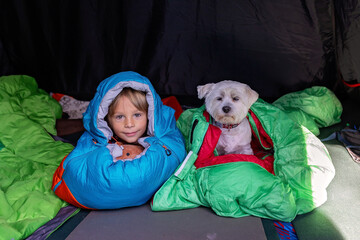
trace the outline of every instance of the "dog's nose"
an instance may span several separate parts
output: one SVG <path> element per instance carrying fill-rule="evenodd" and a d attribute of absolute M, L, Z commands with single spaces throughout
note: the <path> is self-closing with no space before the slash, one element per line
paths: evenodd
<path fill-rule="evenodd" d="M 222 109 L 224 113 L 228 113 L 231 109 L 231 107 L 229 106 L 224 106 Z"/>

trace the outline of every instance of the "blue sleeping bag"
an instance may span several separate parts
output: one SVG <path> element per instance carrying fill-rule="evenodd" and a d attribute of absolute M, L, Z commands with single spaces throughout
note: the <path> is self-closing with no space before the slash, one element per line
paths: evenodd
<path fill-rule="evenodd" d="M 171 175 L 186 155 L 184 139 L 177 127 L 173 109 L 164 105 L 148 79 L 134 72 L 121 72 L 110 77 L 101 82 L 94 97 L 83 116 L 83 122 L 86 130 L 71 153 L 65 157 L 53 176 L 53 191 L 62 199 L 69 203 L 82 208 L 97 209 L 115 209 L 125 207 L 136 206 L 146 203 L 160 187 Z M 115 160 L 116 144 L 109 143 L 113 133 L 105 120 L 109 105 L 124 87 L 130 87 L 134 89 L 146 92 L 146 98 L 149 105 L 148 112 L 148 121 L 147 136 L 139 139 L 139 143 L 144 147 L 144 151 L 133 159 L 117 161 Z"/>

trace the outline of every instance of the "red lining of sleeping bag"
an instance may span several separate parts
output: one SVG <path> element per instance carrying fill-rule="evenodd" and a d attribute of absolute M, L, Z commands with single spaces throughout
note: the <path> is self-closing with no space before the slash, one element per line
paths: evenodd
<path fill-rule="evenodd" d="M 261 166 L 274 175 L 273 165 L 274 159 L 273 155 L 269 155 L 269 153 L 262 148 L 260 143 L 256 136 L 253 131 L 252 147 L 254 145 L 256 150 L 255 155 L 235 154 L 231 154 L 219 156 L 214 156 L 214 151 L 219 138 L 221 134 L 221 129 L 211 124 L 210 124 L 208 129 L 206 133 L 201 147 L 198 153 L 198 157 L 194 164 L 196 168 L 201 168 L 225 163 L 236 162 L 252 162 L 257 164 Z M 254 114 L 250 112 L 253 119 L 258 129 L 259 133 L 263 137 L 262 141 L 265 146 L 270 148 L 272 143 L 271 139 L 265 131 L 262 126 L 260 122 Z M 210 117 L 208 113 L 205 110 L 203 114 L 207 121 L 209 121 Z M 253 141 L 257 139 L 258 141 Z"/>
<path fill-rule="evenodd" d="M 64 159 L 68 156 L 66 155 L 63 159 L 60 165 L 56 170 L 53 176 L 52 186 L 51 189 L 54 190 L 54 187 L 61 181 L 61 177 L 64 171 L 63 167 L 63 163 Z"/>
<path fill-rule="evenodd" d="M 203 165 L 205 165 L 205 167 L 210 160 L 214 157 L 214 150 L 221 134 L 221 129 L 215 126 L 210 124 L 207 131 L 202 143 L 202 145 L 198 153 L 198 157 L 194 165 L 198 168 Z"/>
<path fill-rule="evenodd" d="M 55 194 L 63 200 L 77 207 L 83 208 L 86 209 L 92 209 L 87 207 L 86 207 L 79 203 L 68 188 L 65 182 L 62 178 L 62 176 L 64 172 L 63 163 L 67 156 L 65 156 L 60 165 L 55 172 L 53 176 L 53 181 L 51 189 L 54 190 L 54 188 L 59 182 L 60 184 L 59 185 L 54 192 L 55 192 Z"/>
<path fill-rule="evenodd" d="M 249 112 L 255 124 L 259 134 L 259 137 L 262 139 L 258 139 L 259 143 L 260 144 L 266 148 L 273 148 L 273 142 L 269 135 L 267 134 L 258 118 L 257 117 L 253 112 L 254 111 L 249 110 Z M 256 136 L 255 132 L 253 128 L 250 123 L 253 137 Z M 253 145 L 253 142 L 252 143 Z"/>
<path fill-rule="evenodd" d="M 175 118 L 177 121 L 179 117 L 183 111 L 183 110 L 180 104 L 175 96 L 170 96 L 160 100 L 164 103 L 163 104 L 172 108 L 175 110 Z"/>

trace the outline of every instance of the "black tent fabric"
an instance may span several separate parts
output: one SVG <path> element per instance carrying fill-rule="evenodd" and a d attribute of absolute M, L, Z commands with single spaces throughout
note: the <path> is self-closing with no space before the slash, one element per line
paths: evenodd
<path fill-rule="evenodd" d="M 336 52 L 338 61 L 339 77 L 343 83 L 343 86 L 348 96 L 359 101 L 360 101 L 360 25 L 360 1 L 356 0 L 349 1 L 335 1 L 334 11 L 335 11 L 334 25 L 335 25 L 334 32 L 337 37 L 335 38 Z"/>
<path fill-rule="evenodd" d="M 360 55 L 358 41 L 352 39 L 353 34 L 358 39 L 359 4 L 357 0 L 335 1 L 326 0 L 266 1 L 237 1 L 233 0 L 189 1 L 140 0 L 124 1 L 68 1 L 16 1 L 0 1 L 0 75 L 25 74 L 34 77 L 38 82 L 40 87 L 48 91 L 65 93 L 81 99 L 91 99 L 99 82 L 112 74 L 126 70 L 132 70 L 148 77 L 161 95 L 196 96 L 196 85 L 228 79 L 239 81 L 248 84 L 265 99 L 275 99 L 287 93 L 303 89 L 315 85 L 322 85 L 333 89 L 337 80 L 337 65 L 341 70 L 344 79 L 352 83 L 359 81 Z M 340 61 L 336 62 L 337 55 Z"/>

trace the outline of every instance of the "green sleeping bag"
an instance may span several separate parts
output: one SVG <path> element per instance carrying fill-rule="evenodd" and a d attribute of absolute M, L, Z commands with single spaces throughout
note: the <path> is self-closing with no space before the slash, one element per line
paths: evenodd
<path fill-rule="evenodd" d="M 54 140 L 49 133 L 56 135 L 55 123 L 56 119 L 61 117 L 62 111 L 60 104 L 53 99 L 44 91 L 39 89 L 34 78 L 22 75 L 0 77 L 0 239 L 24 239 L 45 223 L 55 217 L 61 207 L 68 205 L 56 196 L 51 189 L 52 179 L 53 174 L 63 158 L 73 149 L 72 145 Z"/>
<path fill-rule="evenodd" d="M 305 127 L 295 120 L 277 106 L 259 99 L 252 106 L 247 116 L 251 126 L 253 135 L 252 146 L 255 155 L 247 155 L 235 154 L 218 156 L 215 150 L 217 135 L 219 131 L 214 125 L 210 124 L 204 106 L 199 108 L 186 110 L 180 117 L 177 123 L 185 138 L 188 155 L 172 176 L 156 193 L 151 204 L 153 211 L 179 210 L 204 206 L 213 209 L 217 215 L 231 217 L 239 217 L 251 215 L 259 217 L 284 221 L 292 221 L 296 215 L 306 213 L 323 204 L 327 199 L 326 189 L 335 175 L 335 170 L 327 149 L 317 137 Z M 342 110 L 341 104 L 331 91 L 322 87 L 317 87 L 310 95 L 318 94 L 318 101 L 325 98 L 327 99 L 321 109 L 312 109 L 316 111 L 326 111 L 322 115 L 306 113 L 306 118 L 312 118 L 315 122 L 321 121 L 333 124 L 340 121 Z M 309 106 L 298 104 L 296 111 Z M 305 103 L 314 104 L 310 100 Z M 319 119 L 314 120 L 314 116 Z"/>

